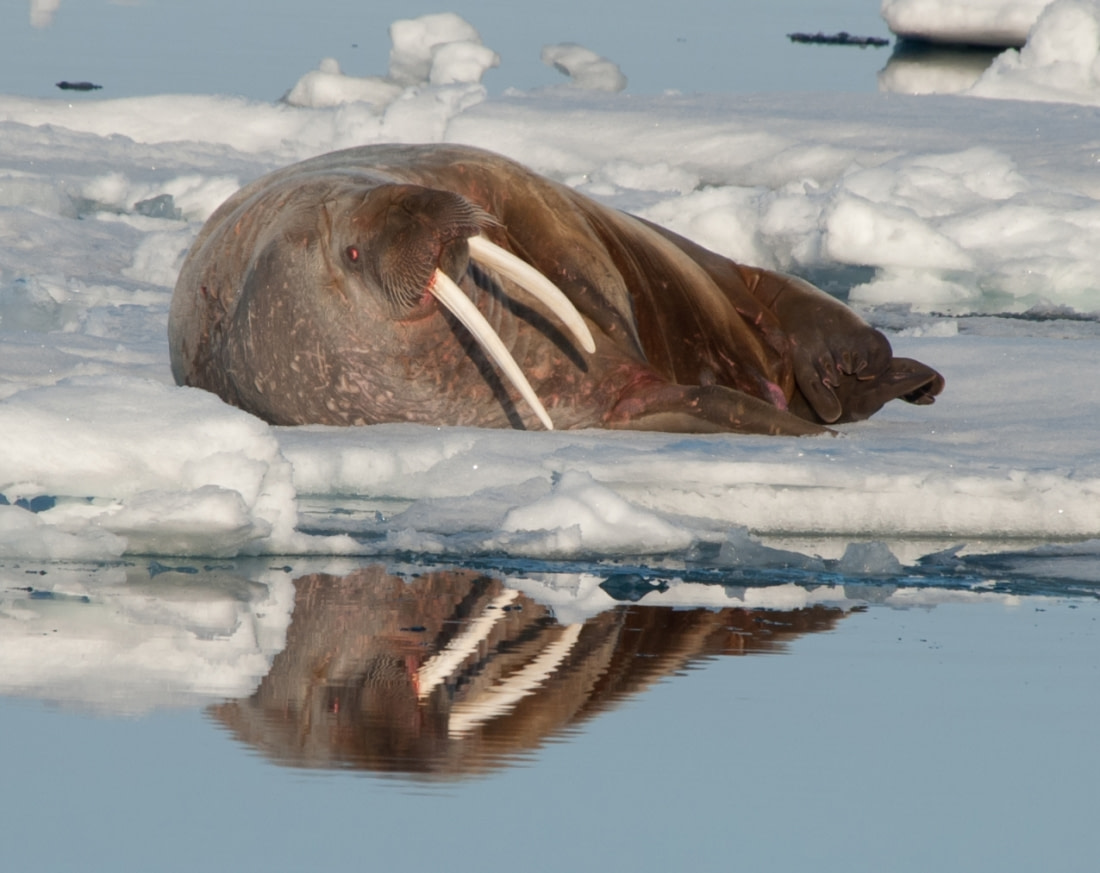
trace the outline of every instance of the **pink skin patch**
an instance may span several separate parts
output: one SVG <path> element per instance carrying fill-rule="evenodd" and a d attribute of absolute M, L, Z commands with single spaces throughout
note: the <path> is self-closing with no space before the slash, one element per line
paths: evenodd
<path fill-rule="evenodd" d="M 776 384 L 770 381 L 763 380 L 764 387 L 768 394 L 768 398 L 774 406 L 781 410 L 787 411 L 788 407 L 787 399 L 782 389 Z"/>

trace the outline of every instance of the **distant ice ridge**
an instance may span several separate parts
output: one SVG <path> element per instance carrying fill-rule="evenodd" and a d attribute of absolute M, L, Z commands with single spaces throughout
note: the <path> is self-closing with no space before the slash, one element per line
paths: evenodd
<path fill-rule="evenodd" d="M 935 0 L 883 0 L 883 14 L 893 30 L 902 36 L 964 46 L 1013 46 L 993 59 L 972 51 L 926 48 L 897 51 L 879 77 L 881 89 L 905 93 L 951 93 L 988 98 L 1100 105 L 1100 0 L 971 0 L 962 4 Z"/>
<path fill-rule="evenodd" d="M 882 0 L 881 13 L 891 31 L 902 37 L 965 45 L 1020 46 L 1025 42 L 1028 32 L 1050 0 Z"/>

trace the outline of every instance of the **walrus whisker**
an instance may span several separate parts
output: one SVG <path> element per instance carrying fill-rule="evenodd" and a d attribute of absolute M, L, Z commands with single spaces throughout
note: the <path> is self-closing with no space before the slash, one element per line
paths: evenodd
<path fill-rule="evenodd" d="M 591 354 L 596 350 L 594 340 L 580 313 L 562 291 L 536 268 L 480 235 L 470 237 L 467 241 L 471 258 L 480 264 L 492 268 L 522 287 L 550 309 L 570 331 L 585 351 Z"/>
<path fill-rule="evenodd" d="M 553 423 L 524 374 L 498 335 L 456 283 L 440 270 L 436 269 L 428 288 L 436 299 L 464 325 L 485 352 L 498 366 L 504 375 L 520 393 L 536 414 L 547 430 L 553 430 Z"/>

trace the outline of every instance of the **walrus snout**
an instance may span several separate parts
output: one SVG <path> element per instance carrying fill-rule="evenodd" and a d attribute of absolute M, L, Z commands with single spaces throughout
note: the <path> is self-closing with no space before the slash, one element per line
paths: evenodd
<path fill-rule="evenodd" d="M 469 261 L 468 238 L 495 224 L 495 220 L 477 206 L 458 194 L 412 185 L 396 184 L 376 187 L 351 218 L 352 239 L 344 245 L 341 255 L 346 269 L 360 274 L 366 285 L 380 288 L 384 302 L 395 319 L 405 318 L 421 306 L 437 268 L 457 282 L 466 272 Z"/>
<path fill-rule="evenodd" d="M 594 352 L 595 343 L 582 317 L 566 296 L 539 272 L 486 239 L 481 231 L 499 225 L 496 219 L 460 194 L 409 184 L 388 184 L 372 188 L 350 217 L 350 238 L 334 233 L 334 245 L 343 247 L 338 256 L 345 271 L 356 276 L 365 289 L 380 289 L 382 302 L 396 321 L 414 321 L 433 314 L 437 302 L 462 323 L 485 352 L 530 405 L 547 429 L 553 429 L 552 421 L 507 347 L 459 286 L 469 267 L 473 248 L 483 267 L 490 266 L 549 307 L 566 325 L 586 351 Z"/>

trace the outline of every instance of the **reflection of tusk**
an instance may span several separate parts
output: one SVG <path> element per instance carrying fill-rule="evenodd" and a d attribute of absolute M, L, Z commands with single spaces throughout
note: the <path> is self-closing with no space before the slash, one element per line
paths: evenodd
<path fill-rule="evenodd" d="M 542 653 L 526 666 L 505 678 L 500 684 L 490 687 L 479 699 L 459 702 L 452 708 L 448 725 L 448 734 L 452 737 L 461 736 L 471 731 L 479 724 L 505 714 L 513 709 L 520 700 L 534 692 L 558 667 L 570 652 L 579 637 L 584 624 L 580 622 L 567 626 L 557 640 L 548 645 Z"/>
<path fill-rule="evenodd" d="M 586 352 L 592 353 L 596 350 L 593 337 L 579 312 L 565 294 L 545 276 L 534 267 L 479 234 L 467 240 L 471 256 L 475 261 L 493 268 L 519 285 L 551 309 L 571 332 Z"/>
<path fill-rule="evenodd" d="M 429 289 L 439 302 L 463 324 L 489 357 L 493 359 L 506 377 L 532 408 L 547 430 L 553 430 L 552 421 L 528 381 L 500 338 L 473 303 L 450 278 L 436 268 Z"/>
<path fill-rule="evenodd" d="M 418 697 L 422 700 L 429 696 L 434 689 L 456 671 L 460 664 L 475 651 L 481 643 L 485 641 L 492 629 L 505 615 L 504 608 L 517 598 L 519 591 L 514 589 L 506 589 L 491 602 L 484 612 L 457 636 L 446 645 L 444 649 L 424 663 L 417 672 Z"/>

